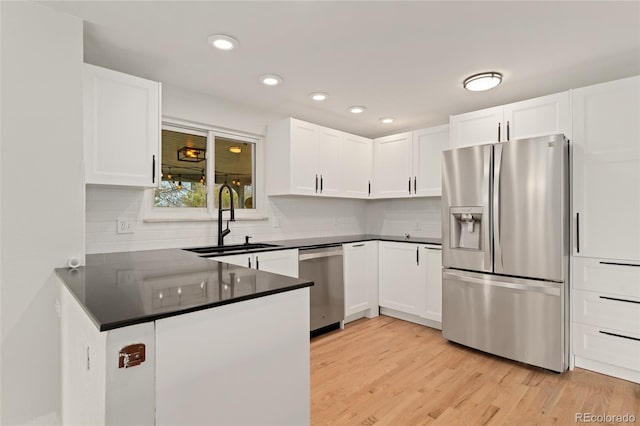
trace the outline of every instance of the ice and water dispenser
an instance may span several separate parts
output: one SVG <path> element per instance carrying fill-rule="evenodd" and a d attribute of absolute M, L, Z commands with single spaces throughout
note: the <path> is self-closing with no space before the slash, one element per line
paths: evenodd
<path fill-rule="evenodd" d="M 482 233 L 483 207 L 471 207 L 466 206 L 462 207 L 450 207 L 449 227 L 450 231 L 450 245 L 452 249 L 456 249 L 481 250 L 483 237 Z M 488 218 L 483 219 L 488 221 Z"/>

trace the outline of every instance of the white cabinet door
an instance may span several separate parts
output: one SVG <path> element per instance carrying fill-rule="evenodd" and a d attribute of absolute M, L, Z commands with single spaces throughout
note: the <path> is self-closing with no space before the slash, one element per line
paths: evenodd
<path fill-rule="evenodd" d="M 341 168 L 342 191 L 345 197 L 352 198 L 367 198 L 371 195 L 370 193 L 373 171 L 373 140 L 353 135 L 345 134 L 342 141 Z"/>
<path fill-rule="evenodd" d="M 246 267 L 287 276 L 298 277 L 298 249 L 292 249 L 290 250 L 277 250 L 266 252 L 251 253 L 221 256 L 217 256 L 209 259 L 234 265 Z"/>
<path fill-rule="evenodd" d="M 253 264 L 256 269 L 264 271 L 298 278 L 298 249 L 293 249 L 291 250 L 278 250 L 266 252 L 254 253 L 254 260 Z"/>
<path fill-rule="evenodd" d="M 213 257 L 209 259 L 234 265 L 246 267 L 252 267 L 254 263 L 253 256 L 252 254 L 236 254 L 238 255 L 219 256 Z"/>
<path fill-rule="evenodd" d="M 577 89 L 572 92 L 573 118 L 573 225 L 579 228 L 579 235 L 574 236 L 574 255 L 591 257 L 640 261 L 640 152 L 640 77 L 634 77 Z"/>
<path fill-rule="evenodd" d="M 375 175 L 375 180 L 373 190 L 375 196 L 381 198 L 410 197 L 412 192 L 412 133 L 403 133 L 386 137 L 375 139 L 374 171 Z"/>
<path fill-rule="evenodd" d="M 378 243 L 375 241 L 363 242 L 343 244 L 344 262 L 345 316 L 353 315 L 365 311 L 369 310 L 368 317 L 373 317 L 378 315 Z"/>
<path fill-rule="evenodd" d="M 158 185 L 161 159 L 159 155 L 161 116 L 161 87 L 159 83 L 87 64 L 83 66 L 83 99 L 85 166 L 85 182 L 89 184 L 100 184 L 145 187 L 154 187 Z"/>
<path fill-rule="evenodd" d="M 383 307 L 418 316 L 422 316 L 426 308 L 426 294 L 425 277 L 426 273 L 423 250 L 419 244 L 391 242 L 379 242 L 379 305 Z"/>
<path fill-rule="evenodd" d="M 500 141 L 503 131 L 501 124 L 503 117 L 503 106 L 499 106 L 453 116 L 450 117 L 451 147 L 456 148 L 493 143 Z"/>
<path fill-rule="evenodd" d="M 292 193 L 302 195 L 315 195 L 318 191 L 319 187 L 318 154 L 319 133 L 318 126 L 293 119 L 291 119 L 290 139 L 291 161 L 291 173 L 290 177 Z M 278 167 L 278 164 L 270 164 L 269 167 Z"/>
<path fill-rule="evenodd" d="M 570 96 L 568 91 L 504 105 L 504 120 L 502 126 L 502 140 L 505 141 L 561 133 L 571 139 Z"/>
<path fill-rule="evenodd" d="M 318 146 L 317 155 L 314 159 L 317 161 L 316 170 L 320 177 L 319 192 L 320 195 L 333 196 L 341 195 L 341 148 L 343 137 L 341 132 L 328 128 L 318 127 Z"/>
<path fill-rule="evenodd" d="M 426 270 L 426 304 L 424 313 L 422 316 L 427 319 L 441 323 L 442 321 L 442 253 L 441 248 L 427 246 L 423 246 L 425 256 Z"/>
<path fill-rule="evenodd" d="M 450 148 L 450 142 L 449 125 L 444 125 L 413 132 L 413 162 L 414 184 L 413 192 L 415 196 L 441 196 L 441 152 Z"/>

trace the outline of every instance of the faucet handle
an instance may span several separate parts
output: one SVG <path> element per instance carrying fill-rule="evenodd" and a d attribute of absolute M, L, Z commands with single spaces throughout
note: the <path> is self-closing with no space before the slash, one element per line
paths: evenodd
<path fill-rule="evenodd" d="M 245 235 L 245 244 L 249 244 L 249 240 L 254 237 L 247 235 Z"/>

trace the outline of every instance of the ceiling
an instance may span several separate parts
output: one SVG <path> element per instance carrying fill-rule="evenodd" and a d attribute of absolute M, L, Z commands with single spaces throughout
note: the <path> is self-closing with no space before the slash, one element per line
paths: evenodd
<path fill-rule="evenodd" d="M 85 61 L 228 100 L 365 136 L 376 137 L 405 130 L 447 123 L 449 114 L 456 114 L 624 77 L 640 74 L 640 2 L 590 1 L 489 2 L 365 1 L 227 2 L 193 1 L 44 2 L 48 6 L 85 19 Z M 464 78 L 475 73 L 494 70 L 504 73 L 503 84 L 488 92 L 467 92 L 461 87 Z M 222 33 L 239 39 L 239 49 L 223 53 L 206 44 L 209 35 Z M 258 83 L 259 74 L 274 73 L 284 77 L 284 85 L 269 88 Z M 331 98 L 321 103 L 310 100 L 309 92 L 327 91 Z M 369 109 L 357 116 L 346 111 L 350 105 L 364 105 Z M 381 124 L 378 119 L 389 115 L 397 120 L 391 125 Z"/>

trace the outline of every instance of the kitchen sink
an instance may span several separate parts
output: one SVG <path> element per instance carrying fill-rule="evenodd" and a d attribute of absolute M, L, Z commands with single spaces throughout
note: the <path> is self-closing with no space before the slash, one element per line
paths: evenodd
<path fill-rule="evenodd" d="M 221 246 L 215 246 L 194 248 L 184 249 L 184 250 L 196 253 L 201 255 L 216 254 L 235 251 L 240 252 L 248 250 L 267 248 L 274 247 L 279 247 L 278 245 L 262 243 L 250 243 L 246 244 L 241 244 Z"/>

